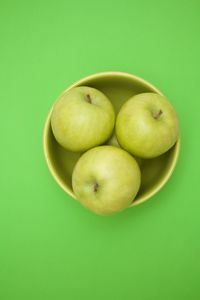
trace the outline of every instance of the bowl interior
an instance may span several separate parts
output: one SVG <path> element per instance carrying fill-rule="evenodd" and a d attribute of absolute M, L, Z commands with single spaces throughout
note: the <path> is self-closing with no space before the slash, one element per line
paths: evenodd
<path fill-rule="evenodd" d="M 146 81 L 132 75 L 124 73 L 112 72 L 108 72 L 106 73 L 102 73 L 90 76 L 83 79 L 74 84 L 70 87 L 86 85 L 98 89 L 107 95 L 113 104 L 116 114 L 117 114 L 120 108 L 125 101 L 135 94 L 146 92 L 152 92 L 161 93 L 160 91 Z M 162 187 L 170 176 L 177 160 L 179 149 L 179 140 L 168 152 L 154 159 L 143 159 L 141 162 L 142 183 L 138 194 L 132 205 L 138 204 L 148 199 Z M 67 151 L 58 144 L 53 136 L 50 124 L 50 112 L 47 119 L 44 131 L 44 151 L 48 166 L 53 176 L 59 185 L 69 194 L 73 197 L 75 197 L 72 190 L 71 178 L 73 169 L 81 154 L 79 154 Z"/>

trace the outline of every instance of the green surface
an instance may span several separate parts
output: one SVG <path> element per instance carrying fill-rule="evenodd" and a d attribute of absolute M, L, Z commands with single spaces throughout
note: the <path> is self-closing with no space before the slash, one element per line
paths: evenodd
<path fill-rule="evenodd" d="M 199 299 L 200 295 L 199 277 L 200 273 L 200 233 L 199 150 L 199 115 L 200 47 L 199 36 L 200 22 L 199 15 L 200 5 L 198 0 L 184 1 L 124 1 L 120 3 L 113 1 L 84 1 L 79 3 L 70 1 L 4 1 L 0 2 L 0 35 L 1 39 L 0 56 L 0 94 L 1 112 L 0 125 L 1 147 L 0 163 L 1 169 L 0 185 L 1 189 L 0 208 L 0 300 L 52 300 L 73 299 L 118 300 Z M 65 88 L 76 80 L 93 73 L 106 70 L 126 71 L 142 77 L 156 85 L 172 102 L 177 110 L 181 122 L 182 138 L 182 147 L 179 162 L 173 176 L 163 190 L 150 201 L 112 217 L 100 217 L 92 214 L 83 208 L 64 193 L 53 180 L 46 166 L 42 151 L 42 132 L 45 118 L 54 100 Z"/>

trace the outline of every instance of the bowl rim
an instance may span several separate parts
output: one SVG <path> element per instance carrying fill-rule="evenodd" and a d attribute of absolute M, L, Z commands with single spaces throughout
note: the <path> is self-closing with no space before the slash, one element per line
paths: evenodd
<path fill-rule="evenodd" d="M 78 80 L 65 89 L 61 94 L 76 86 L 81 84 L 88 80 L 99 78 L 107 76 L 112 76 L 128 78 L 134 81 L 137 81 L 152 89 L 158 94 L 163 95 L 161 91 L 152 84 L 140 77 L 126 72 L 114 71 L 106 71 L 92 74 L 88 76 L 82 78 Z M 133 201 L 129 207 L 132 207 L 140 204 L 148 200 L 153 197 L 157 193 L 158 193 L 167 182 L 171 176 L 174 170 L 177 163 L 180 151 L 180 136 L 174 146 L 172 162 L 167 172 L 164 177 L 156 187 L 152 191 L 147 193 L 144 195 Z M 45 159 L 49 170 L 52 176 L 59 186 L 69 195 L 76 200 L 74 193 L 66 186 L 62 182 L 56 172 L 51 161 L 47 144 L 47 138 L 50 125 L 50 121 L 53 105 L 52 106 L 47 116 L 44 127 L 43 132 L 43 150 Z"/>

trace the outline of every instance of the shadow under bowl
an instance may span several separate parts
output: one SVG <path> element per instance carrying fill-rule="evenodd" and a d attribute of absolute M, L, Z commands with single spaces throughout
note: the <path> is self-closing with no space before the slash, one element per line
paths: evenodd
<path fill-rule="evenodd" d="M 67 90 L 77 86 L 89 86 L 100 90 L 110 99 L 114 107 L 116 114 L 118 113 L 123 103 L 133 95 L 146 92 L 153 92 L 163 95 L 155 86 L 140 78 L 131 74 L 120 72 L 104 72 L 88 76 L 71 85 Z M 175 167 L 179 155 L 180 145 L 180 138 L 172 148 L 161 156 L 151 159 L 142 159 L 140 168 L 142 176 L 141 185 L 140 189 L 136 197 L 132 203 L 131 206 L 137 205 L 147 200 L 157 193 L 165 184 L 170 177 Z M 47 117 L 44 129 L 43 140 L 43 147 L 46 161 L 49 169 L 52 175 L 61 188 L 68 194 L 74 198 L 75 196 L 72 189 L 72 185 L 71 181 L 73 169 L 81 154 L 71 152 L 64 149 L 58 144 L 53 135 L 50 122 L 52 108 Z"/>

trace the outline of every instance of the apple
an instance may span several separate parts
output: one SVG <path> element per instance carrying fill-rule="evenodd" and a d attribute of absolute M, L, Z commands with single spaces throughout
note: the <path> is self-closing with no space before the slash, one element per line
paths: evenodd
<path fill-rule="evenodd" d="M 121 148 L 116 137 L 116 135 L 114 131 L 110 138 L 107 142 L 106 145 L 109 145 Z M 141 167 L 142 163 L 142 159 L 140 157 L 134 156 L 135 159 L 140 167 Z"/>
<path fill-rule="evenodd" d="M 152 158 L 161 155 L 172 147 L 178 139 L 179 133 L 179 125 L 176 111 L 165 97 L 155 93 L 141 93 L 130 98 L 121 108 L 117 117 L 115 129 L 117 139 L 122 148 L 123 148 L 132 154 L 144 158 Z"/>
<path fill-rule="evenodd" d="M 130 206 L 136 195 L 139 189 L 141 181 L 141 175 L 140 170 L 136 161 L 131 155 L 122 149 L 112 146 L 105 145 L 90 149 L 82 155 L 75 166 L 72 176 L 72 185 L 74 193 L 76 197 L 82 205 L 94 212 L 101 215 L 109 215 L 121 211 Z"/>
<path fill-rule="evenodd" d="M 83 86 L 78 87 L 66 91 L 61 95 L 54 105 L 51 116 L 51 125 L 54 136 L 58 143 L 68 150 L 75 152 L 83 152 L 93 147 L 104 143 L 110 136 L 114 127 L 115 117 L 113 106 L 107 97 L 100 91 L 94 88 Z"/>
<path fill-rule="evenodd" d="M 113 146 L 121 148 L 120 147 L 120 146 L 118 142 L 116 136 L 114 131 L 110 138 L 107 142 L 106 144 L 109 145 Z"/>

